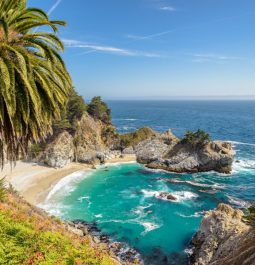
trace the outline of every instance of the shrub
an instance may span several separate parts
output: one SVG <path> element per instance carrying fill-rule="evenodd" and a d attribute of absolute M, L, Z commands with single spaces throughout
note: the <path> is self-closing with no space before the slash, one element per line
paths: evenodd
<path fill-rule="evenodd" d="M 254 226 L 255 228 L 255 203 L 247 209 L 247 212 L 244 218 L 244 221 L 250 225 Z"/>
<path fill-rule="evenodd" d="M 134 132 L 120 135 L 120 145 L 123 149 L 130 146 L 134 146 L 138 144 L 138 143 L 142 141 L 150 138 L 156 135 L 156 133 L 151 129 L 147 127 L 143 127 Z"/>
<path fill-rule="evenodd" d="M 187 143 L 193 146 L 199 145 L 203 145 L 210 141 L 211 139 L 209 134 L 204 131 L 200 129 L 199 128 L 196 132 L 188 131 L 186 132 L 184 138 L 180 141 L 183 143 Z"/>
<path fill-rule="evenodd" d="M 0 264 L 5 264 L 16 265 L 21 264 L 46 265 L 61 264 L 72 265 L 76 264 L 97 265 L 115 265 L 116 263 L 111 258 L 109 254 L 98 246 L 91 247 L 89 238 L 80 238 L 68 232 L 64 224 L 54 218 L 49 217 L 31 206 L 15 195 L 9 194 L 4 204 L 0 204 Z"/>
<path fill-rule="evenodd" d="M 71 125 L 72 123 L 73 125 L 74 121 L 81 119 L 82 115 L 86 112 L 87 108 L 87 106 L 82 96 L 78 95 L 78 93 L 74 90 L 73 90 L 68 101 L 67 106 L 67 119 Z"/>
<path fill-rule="evenodd" d="M 74 89 L 69 96 L 69 101 L 68 99 L 67 105 L 63 106 L 61 110 L 61 118 L 57 120 L 55 120 L 53 126 L 54 132 L 60 132 L 64 130 L 66 130 L 73 131 L 75 126 L 75 122 L 80 119 L 87 109 L 87 106 L 82 96 L 78 95 L 78 94 Z"/>
<path fill-rule="evenodd" d="M 97 96 L 97 97 L 92 98 L 87 110 L 90 115 L 94 118 L 100 120 L 104 123 L 106 124 L 110 124 L 111 122 L 111 111 L 106 103 L 102 101 L 101 97 Z"/>

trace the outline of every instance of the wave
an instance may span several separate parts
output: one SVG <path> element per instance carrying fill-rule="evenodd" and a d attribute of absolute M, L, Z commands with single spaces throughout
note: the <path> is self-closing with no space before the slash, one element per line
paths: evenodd
<path fill-rule="evenodd" d="M 172 195 L 177 198 L 177 202 L 181 202 L 185 200 L 191 200 L 196 198 L 199 197 L 198 195 L 192 192 L 188 191 L 175 191 L 177 192 L 172 192 Z"/>
<path fill-rule="evenodd" d="M 237 172 L 245 170 L 245 171 L 250 170 L 254 170 L 255 168 L 255 160 L 238 160 L 233 163 L 233 173 L 237 173 Z"/>
<path fill-rule="evenodd" d="M 140 218 L 135 218 L 137 219 L 122 220 L 112 219 L 110 220 L 98 221 L 98 223 L 115 223 L 128 224 L 126 223 L 132 224 L 139 225 L 144 227 L 144 231 L 140 234 L 143 235 L 149 232 L 159 228 L 161 227 L 161 225 L 154 222 L 144 221 L 145 220 L 140 220 Z"/>
<path fill-rule="evenodd" d="M 143 218 L 147 216 L 148 214 L 152 213 L 152 211 L 148 209 L 153 205 L 151 204 L 148 205 L 144 206 L 138 206 L 132 210 L 133 213 L 139 216 L 137 217 L 139 218 Z"/>
<path fill-rule="evenodd" d="M 192 192 L 188 191 L 176 191 L 171 193 L 176 199 L 175 201 L 173 199 L 173 202 L 180 202 L 187 200 L 191 200 L 196 198 L 199 197 L 198 195 Z M 161 198 L 160 195 L 161 192 L 164 192 L 162 191 L 158 191 L 148 190 L 143 189 L 141 190 L 144 195 L 144 197 L 148 198 L 150 197 Z"/>
<path fill-rule="evenodd" d="M 243 208 L 247 208 L 251 206 L 251 203 L 248 202 L 237 198 L 229 195 L 227 197 L 230 204 L 231 204 L 238 207 Z"/>
<path fill-rule="evenodd" d="M 141 224 L 144 228 L 145 229 L 143 233 L 141 234 L 143 235 L 147 233 L 156 229 L 160 228 L 160 225 L 156 223 L 148 222 L 141 222 Z"/>
<path fill-rule="evenodd" d="M 90 175 L 91 174 L 86 171 L 79 171 L 68 175 L 57 182 L 57 184 L 53 186 L 46 198 L 45 202 L 46 202 L 52 199 L 53 196 L 57 193 L 61 191 L 61 194 L 68 194 L 74 190 L 78 182 L 79 182 Z"/>
<path fill-rule="evenodd" d="M 205 212 L 203 211 L 199 211 L 201 212 L 195 212 L 194 214 L 188 215 L 187 215 L 177 212 L 175 214 L 181 217 L 186 218 L 198 218 L 204 215 Z"/>
<path fill-rule="evenodd" d="M 238 161 L 237 161 L 233 164 L 235 165 L 237 164 L 238 166 L 250 169 L 255 169 L 255 160 L 240 160 Z"/>
<path fill-rule="evenodd" d="M 160 192 L 158 191 L 156 191 L 143 189 L 140 191 L 145 195 L 143 196 L 147 198 L 151 197 L 155 197 L 159 196 Z"/>
<path fill-rule="evenodd" d="M 121 118 L 119 119 L 114 119 L 112 120 L 116 120 L 129 121 L 135 121 L 139 119 L 131 118 Z"/>
<path fill-rule="evenodd" d="M 101 214 L 96 214 L 95 217 L 98 218 L 102 218 L 104 216 Z"/>
<path fill-rule="evenodd" d="M 165 181 L 168 182 L 176 184 L 186 184 L 196 187 L 210 188 L 219 189 L 224 189 L 224 187 L 222 186 L 220 186 L 216 184 L 210 185 L 212 184 L 207 184 L 201 183 L 190 181 L 185 181 L 177 179 L 170 179 Z"/>
<path fill-rule="evenodd" d="M 240 145 L 253 146 L 255 147 L 255 144 L 251 143 L 240 142 L 236 141 L 226 141 L 234 145 Z"/>

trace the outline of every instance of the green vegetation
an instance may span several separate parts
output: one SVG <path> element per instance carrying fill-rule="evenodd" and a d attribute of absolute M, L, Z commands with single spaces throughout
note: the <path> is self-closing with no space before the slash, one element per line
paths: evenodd
<path fill-rule="evenodd" d="M 142 141 L 150 138 L 156 135 L 156 133 L 151 129 L 147 127 L 143 127 L 145 128 L 141 128 L 134 132 L 120 135 L 120 145 L 124 150 L 124 148 L 137 145 L 138 143 Z"/>
<path fill-rule="evenodd" d="M 52 121 L 60 116 L 60 109 L 67 101 L 70 92 L 72 88 L 72 83 L 63 61 L 59 54 L 64 48 L 62 43 L 56 35 L 59 25 L 65 25 L 64 21 L 50 21 L 47 14 L 42 10 L 35 8 L 26 8 L 26 1 L 8 0 L 0 1 L 0 84 L 1 88 L 0 93 L 0 133 L 1 137 L 0 142 L 0 159 L 3 166 L 6 152 L 6 158 L 12 161 L 17 159 L 20 153 L 26 154 L 29 142 L 36 142 L 47 137 L 51 130 Z M 40 32 L 34 29 L 41 26 L 48 27 L 54 32 Z"/>
<path fill-rule="evenodd" d="M 82 96 L 78 95 L 78 93 L 74 90 L 73 89 L 69 96 L 68 102 L 67 103 L 61 110 L 61 115 L 60 119 L 56 119 L 53 124 L 54 133 L 55 132 L 59 132 L 65 130 L 69 130 L 71 133 L 75 128 L 77 120 L 79 120 L 86 111 L 87 110 L 87 106 Z"/>
<path fill-rule="evenodd" d="M 255 203 L 247 209 L 247 212 L 244 218 L 244 221 L 250 225 L 254 226 L 255 228 Z"/>
<path fill-rule="evenodd" d="M 93 98 L 92 99 L 89 105 L 88 106 L 88 113 L 93 117 L 96 119 L 100 120 L 104 123 L 107 124 L 111 124 L 111 111 L 106 103 L 102 101 L 101 97 L 98 96 Z"/>
<path fill-rule="evenodd" d="M 210 135 L 204 131 L 199 129 L 195 132 L 189 131 L 186 132 L 184 138 L 180 141 L 183 143 L 187 143 L 193 146 L 202 145 L 206 144 L 207 142 L 211 140 Z"/>
<path fill-rule="evenodd" d="M 64 224 L 59 220 L 47 216 L 39 210 L 32 207 L 14 194 L 8 193 L 8 197 L 4 203 L 0 203 L 0 264 L 5 264 L 16 265 L 20 264 L 47 265 L 69 265 L 80 265 L 84 264 L 89 265 L 112 265 L 116 264 L 103 247 L 91 247 L 89 238 L 81 238 L 70 233 L 66 229 Z"/>

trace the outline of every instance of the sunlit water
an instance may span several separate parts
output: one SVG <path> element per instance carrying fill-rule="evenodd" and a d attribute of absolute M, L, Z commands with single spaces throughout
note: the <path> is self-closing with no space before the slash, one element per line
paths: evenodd
<path fill-rule="evenodd" d="M 81 219 L 88 221 L 96 221 L 100 229 L 109 235 L 115 240 L 126 242 L 140 251 L 145 259 L 145 264 L 187 264 L 187 248 L 191 238 L 197 229 L 203 215 L 204 211 L 214 208 L 219 202 L 225 202 L 240 208 L 247 207 L 255 198 L 255 128 L 255 106 L 254 102 L 139 102 L 110 102 L 113 113 L 113 120 L 120 132 L 129 131 L 147 124 L 161 132 L 170 127 L 179 136 L 187 129 L 204 128 L 216 139 L 233 140 L 237 155 L 232 175 L 225 175 L 212 172 L 195 174 L 174 174 L 158 171 L 148 170 L 136 163 L 119 164 L 102 166 L 95 170 L 88 172 L 78 172 L 61 180 L 51 191 L 46 201 L 42 206 L 52 213 L 68 220 Z M 169 191 L 178 199 L 174 202 L 165 201 L 155 198 L 160 191 Z M 163 180 L 170 178 L 191 181 L 202 185 L 196 187 L 187 183 L 167 183 Z"/>

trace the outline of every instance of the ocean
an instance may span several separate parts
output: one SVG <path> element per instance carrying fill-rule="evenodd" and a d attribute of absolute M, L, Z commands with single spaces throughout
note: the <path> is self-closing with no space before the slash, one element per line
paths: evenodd
<path fill-rule="evenodd" d="M 255 199 L 255 101 L 108 101 L 109 106 L 112 110 L 113 123 L 121 133 L 129 132 L 146 125 L 157 131 L 162 132 L 170 128 L 179 138 L 188 130 L 203 129 L 209 133 L 213 139 L 231 141 L 236 151 L 236 161 L 234 162 L 232 174 L 226 175 L 213 172 L 190 174 L 178 174 L 146 169 L 145 167 L 136 163 L 117 164 L 100 166 L 97 170 L 85 173 L 81 172 L 76 173 L 61 180 L 51 191 L 42 207 L 51 213 L 68 220 L 81 219 L 88 221 L 95 221 L 100 229 L 114 240 L 125 242 L 136 249 L 141 253 L 146 265 L 176 264 L 177 265 L 188 264 L 189 242 L 198 228 L 205 211 L 215 208 L 221 202 L 228 203 L 235 207 L 244 208 L 250 205 Z M 177 197 L 177 201 L 171 202 L 160 200 L 155 197 L 161 191 L 168 191 Z M 194 182 L 200 185 L 195 186 L 184 183 L 167 183 L 163 180 L 169 178 Z"/>

